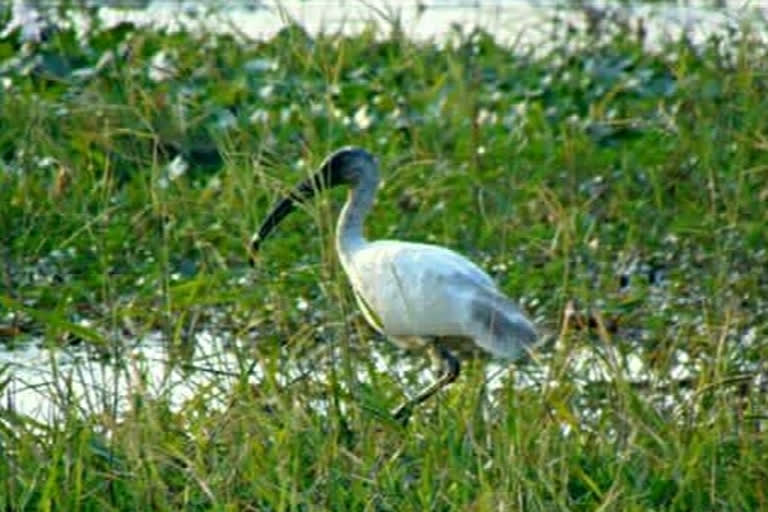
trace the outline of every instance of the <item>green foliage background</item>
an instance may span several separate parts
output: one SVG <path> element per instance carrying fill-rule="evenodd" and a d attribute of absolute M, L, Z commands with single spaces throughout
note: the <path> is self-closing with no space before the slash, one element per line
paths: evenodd
<path fill-rule="evenodd" d="M 5 407 L 0 410 L 0 508 L 59 510 L 767 510 L 766 387 L 768 168 L 768 81 L 764 24 L 738 26 L 695 47 L 684 38 L 651 50 L 640 34 L 609 24 L 590 34 L 554 21 L 551 47 L 501 47 L 488 33 L 456 31 L 446 43 L 409 41 L 397 24 L 373 24 L 354 38 L 330 33 L 312 37 L 293 24 L 268 41 L 244 41 L 230 35 L 97 24 L 84 34 L 62 26 L 41 42 L 23 42 L 17 30 L 0 40 L 0 226 L 1 248 L 0 320 L 8 349 L 40 341 L 55 351 L 76 345 L 135 376 L 128 409 L 120 414 L 110 400 L 86 408 L 70 392 L 66 377 L 50 388 L 60 412 L 45 424 Z M 386 412 L 415 383 L 423 363 L 378 341 L 355 310 L 332 249 L 333 218 L 343 193 L 333 192 L 285 221 L 251 270 L 244 246 L 271 202 L 304 176 L 331 150 L 346 144 L 361 145 L 380 156 L 384 184 L 368 226 L 370 237 L 428 241 L 452 247 L 482 264 L 546 331 L 559 334 L 559 341 L 543 358 L 545 378 L 533 385 L 515 386 L 514 372 L 489 397 L 481 362 L 467 361 L 463 378 L 420 411 L 406 430 L 387 419 Z M 158 331 L 165 340 L 169 366 L 185 367 L 201 330 L 231 340 L 230 349 L 243 368 L 231 385 L 203 385 L 178 409 L 168 393 L 147 392 L 142 365 L 129 354 L 139 340 Z M 580 357 L 585 351 L 610 368 L 606 380 L 589 384 Z M 648 366 L 643 383 L 626 378 L 633 356 Z M 314 371 L 291 383 L 285 377 L 299 360 Z M 12 369 L 0 365 L 0 391 L 12 392 Z"/>

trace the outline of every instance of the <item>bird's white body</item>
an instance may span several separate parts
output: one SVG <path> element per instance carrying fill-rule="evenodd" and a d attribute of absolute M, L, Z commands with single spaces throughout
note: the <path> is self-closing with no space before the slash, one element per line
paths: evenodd
<path fill-rule="evenodd" d="M 494 284 L 487 275 L 474 265 L 448 249 L 424 244 L 385 240 L 368 243 L 357 250 L 343 256 L 342 264 L 356 295 L 360 300 L 368 321 L 384 334 L 395 336 L 442 336 L 457 335 L 465 331 L 469 318 L 467 301 L 472 300 L 476 287 L 494 289 Z M 370 318 L 372 312 L 376 318 Z"/>
<path fill-rule="evenodd" d="M 509 358 L 516 358 L 527 343 L 514 339 L 515 331 L 508 332 L 509 336 L 500 337 L 489 329 L 488 320 L 501 324 L 522 322 L 532 330 L 530 323 L 499 291 L 491 278 L 472 262 L 455 252 L 439 246 L 398 241 L 383 240 L 361 243 L 351 251 L 340 251 L 341 263 L 349 279 L 361 310 L 369 324 L 403 348 L 413 348 L 425 344 L 430 338 L 449 337 L 467 338 L 494 355 Z"/>

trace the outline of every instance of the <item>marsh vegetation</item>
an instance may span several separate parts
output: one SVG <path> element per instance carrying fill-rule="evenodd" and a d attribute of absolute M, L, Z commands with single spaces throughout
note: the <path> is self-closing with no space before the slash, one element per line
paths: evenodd
<path fill-rule="evenodd" d="M 86 32 L 63 23 L 39 41 L 23 41 L 18 29 L 0 38 L 0 341 L 6 354 L 35 347 L 50 377 L 36 389 L 52 406 L 41 418 L 24 412 L 15 401 L 25 382 L 12 364 L 0 365 L 0 508 L 7 510 L 753 510 L 768 509 L 767 373 L 768 333 L 768 54 L 764 21 L 734 25 L 696 46 L 684 37 L 648 45 L 641 30 L 605 19 L 596 31 L 551 19 L 549 48 L 500 45 L 489 32 L 459 29 L 444 41 L 419 42 L 406 38 L 394 20 L 369 25 L 360 35 L 312 34 L 290 23 L 270 40 L 250 41 L 233 34 L 101 24 L 92 16 Z M 367 228 L 371 237 L 433 242 L 456 249 L 483 266 L 540 326 L 558 338 L 536 366 L 488 370 L 484 362 L 468 362 L 462 378 L 416 414 L 406 430 L 386 417 L 404 389 L 417 390 L 428 369 L 419 354 L 405 354 L 375 336 L 358 313 L 332 247 L 333 220 L 343 196 L 332 192 L 286 220 L 254 268 L 249 267 L 246 243 L 271 202 L 308 174 L 331 149 L 350 144 L 366 147 L 381 160 L 383 184 Z M 105 370 L 82 386 L 84 364 Z M 77 354 L 61 367 L 56 354 Z"/>

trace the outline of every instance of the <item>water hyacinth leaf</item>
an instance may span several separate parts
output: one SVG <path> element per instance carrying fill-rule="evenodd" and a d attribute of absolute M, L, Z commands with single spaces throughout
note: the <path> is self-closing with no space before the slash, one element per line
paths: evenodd
<path fill-rule="evenodd" d="M 44 78 L 48 77 L 52 78 L 61 79 L 67 78 L 71 71 L 70 61 L 67 57 L 62 55 L 45 53 L 36 57 L 28 68 L 31 72 Z"/>

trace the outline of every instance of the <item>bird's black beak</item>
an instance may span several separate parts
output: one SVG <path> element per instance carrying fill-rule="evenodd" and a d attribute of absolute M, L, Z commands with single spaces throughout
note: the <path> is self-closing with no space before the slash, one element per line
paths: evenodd
<path fill-rule="evenodd" d="M 255 263 L 261 243 L 276 227 L 286 216 L 294 210 L 296 201 L 300 201 L 304 200 L 310 195 L 306 190 L 305 182 L 303 183 L 288 196 L 276 203 L 270 212 L 264 220 L 256 234 L 252 238 L 248 246 L 249 262 L 253 267 Z"/>
<path fill-rule="evenodd" d="M 277 202 L 262 223 L 259 229 L 252 239 L 248 248 L 249 260 L 252 266 L 255 262 L 260 245 L 284 218 L 295 209 L 296 203 L 302 203 L 314 197 L 319 191 L 347 183 L 345 172 L 357 159 L 365 158 L 373 161 L 373 157 L 366 151 L 358 148 L 344 148 L 335 152 L 326 159 L 316 173 L 297 185 L 286 197 Z"/>

